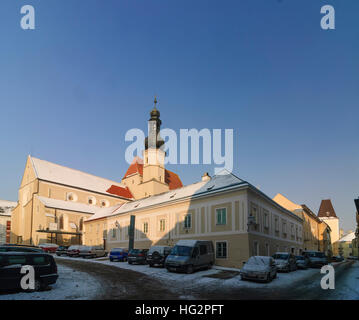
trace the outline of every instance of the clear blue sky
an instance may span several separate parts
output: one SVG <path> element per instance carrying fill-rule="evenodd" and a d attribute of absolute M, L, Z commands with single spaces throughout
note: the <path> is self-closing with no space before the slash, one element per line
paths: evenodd
<path fill-rule="evenodd" d="M 120 180 L 127 167 L 124 157 L 126 145 L 124 137 L 127 130 L 136 127 L 145 130 L 154 94 L 158 95 L 163 126 L 177 131 L 181 128 L 234 128 L 236 136 L 234 173 L 250 182 L 272 197 L 279 191 L 297 203 L 304 203 L 317 213 L 321 199 L 331 198 L 344 229 L 354 228 L 354 197 L 359 196 L 359 105 L 359 30 L 358 23 L 359 1 L 309 0 L 237 0 L 233 1 L 101 0 L 1 0 L 0 5 L 0 131 L 0 199 L 17 200 L 17 191 L 28 154 L 111 179 Z M 197 181 L 205 170 L 212 172 L 214 167 L 177 165 L 168 168 L 179 173 L 185 185 Z M 320 28 L 320 7 L 326 4 L 334 5 L 336 12 L 336 31 L 325 31 Z M 25 31 L 20 28 L 20 6 L 32 4 L 36 11 L 36 31 Z"/>

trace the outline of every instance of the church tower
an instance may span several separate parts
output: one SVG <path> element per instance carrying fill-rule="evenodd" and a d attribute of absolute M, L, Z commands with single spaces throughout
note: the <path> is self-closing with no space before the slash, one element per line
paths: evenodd
<path fill-rule="evenodd" d="M 157 100 L 155 96 L 154 107 L 150 113 L 150 118 L 148 121 L 148 136 L 145 140 L 145 149 L 143 155 L 143 177 L 142 184 L 144 196 L 150 196 L 164 192 L 169 191 L 169 186 L 166 182 L 166 174 L 164 162 L 165 160 L 165 152 L 163 151 L 164 143 L 163 139 L 160 136 L 160 128 L 161 126 L 160 113 L 156 106 Z"/>
<path fill-rule="evenodd" d="M 333 254 L 336 255 L 338 254 L 338 241 L 340 237 L 339 220 L 334 209 L 334 208 L 330 199 L 325 199 L 327 200 L 322 200 L 319 210 L 318 214 L 318 218 L 323 221 L 329 226 L 331 230 L 331 234 L 330 234 L 333 251 Z"/>

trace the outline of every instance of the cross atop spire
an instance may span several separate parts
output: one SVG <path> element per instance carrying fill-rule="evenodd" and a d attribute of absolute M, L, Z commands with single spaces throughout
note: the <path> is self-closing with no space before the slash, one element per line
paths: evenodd
<path fill-rule="evenodd" d="M 154 109 L 156 109 L 156 106 L 158 102 L 157 99 L 156 95 L 155 94 L 154 101 Z"/>

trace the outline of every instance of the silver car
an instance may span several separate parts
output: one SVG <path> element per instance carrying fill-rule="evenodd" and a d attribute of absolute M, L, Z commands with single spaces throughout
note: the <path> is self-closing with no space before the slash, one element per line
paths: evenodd
<path fill-rule="evenodd" d="M 277 252 L 272 256 L 275 261 L 278 271 L 289 272 L 297 270 L 296 258 L 295 257 L 293 254 L 285 252 Z"/>
<path fill-rule="evenodd" d="M 272 257 L 264 256 L 253 256 L 249 258 L 249 259 L 240 270 L 240 275 L 242 280 L 250 279 L 268 282 L 277 277 L 277 270 L 274 259 Z"/>
<path fill-rule="evenodd" d="M 309 266 L 309 259 L 305 256 L 296 256 L 296 262 L 298 269 L 307 269 Z"/>
<path fill-rule="evenodd" d="M 107 252 L 101 247 L 93 246 L 82 246 L 79 250 L 79 256 L 85 258 L 94 258 L 107 256 Z"/>
<path fill-rule="evenodd" d="M 305 251 L 304 250 L 303 255 L 309 258 L 309 263 L 310 267 L 321 267 L 328 264 L 328 259 L 323 252 L 317 251 Z"/>

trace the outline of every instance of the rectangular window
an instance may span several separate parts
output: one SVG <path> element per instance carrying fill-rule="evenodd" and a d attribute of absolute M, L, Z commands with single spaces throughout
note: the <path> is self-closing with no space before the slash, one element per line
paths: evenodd
<path fill-rule="evenodd" d="M 265 228 L 269 228 L 269 214 L 268 213 L 264 213 L 264 226 Z"/>
<path fill-rule="evenodd" d="M 253 245 L 253 254 L 254 256 L 258 256 L 259 254 L 259 245 L 257 241 L 255 241 Z"/>
<path fill-rule="evenodd" d="M 191 229 L 192 225 L 192 214 L 188 214 L 185 216 L 184 223 L 184 228 L 187 229 Z"/>
<path fill-rule="evenodd" d="M 222 208 L 220 209 L 216 209 L 216 224 L 219 225 L 225 225 L 226 223 L 227 218 L 226 213 L 226 208 Z"/>
<path fill-rule="evenodd" d="M 223 259 L 227 258 L 227 242 L 216 242 L 216 258 L 219 259 Z"/>
<path fill-rule="evenodd" d="M 143 233 L 147 234 L 148 232 L 148 222 L 145 222 L 143 225 Z"/>
<path fill-rule="evenodd" d="M 284 220 L 282 223 L 282 230 L 283 234 L 286 234 L 287 232 L 286 223 Z"/>
<path fill-rule="evenodd" d="M 161 232 L 165 231 L 165 219 L 161 219 L 160 222 L 160 230 Z"/>
<path fill-rule="evenodd" d="M 278 217 L 275 217 L 275 231 L 279 231 L 279 221 Z"/>
<path fill-rule="evenodd" d="M 112 230 L 112 237 L 115 238 L 116 238 L 116 230 L 114 227 Z"/>

